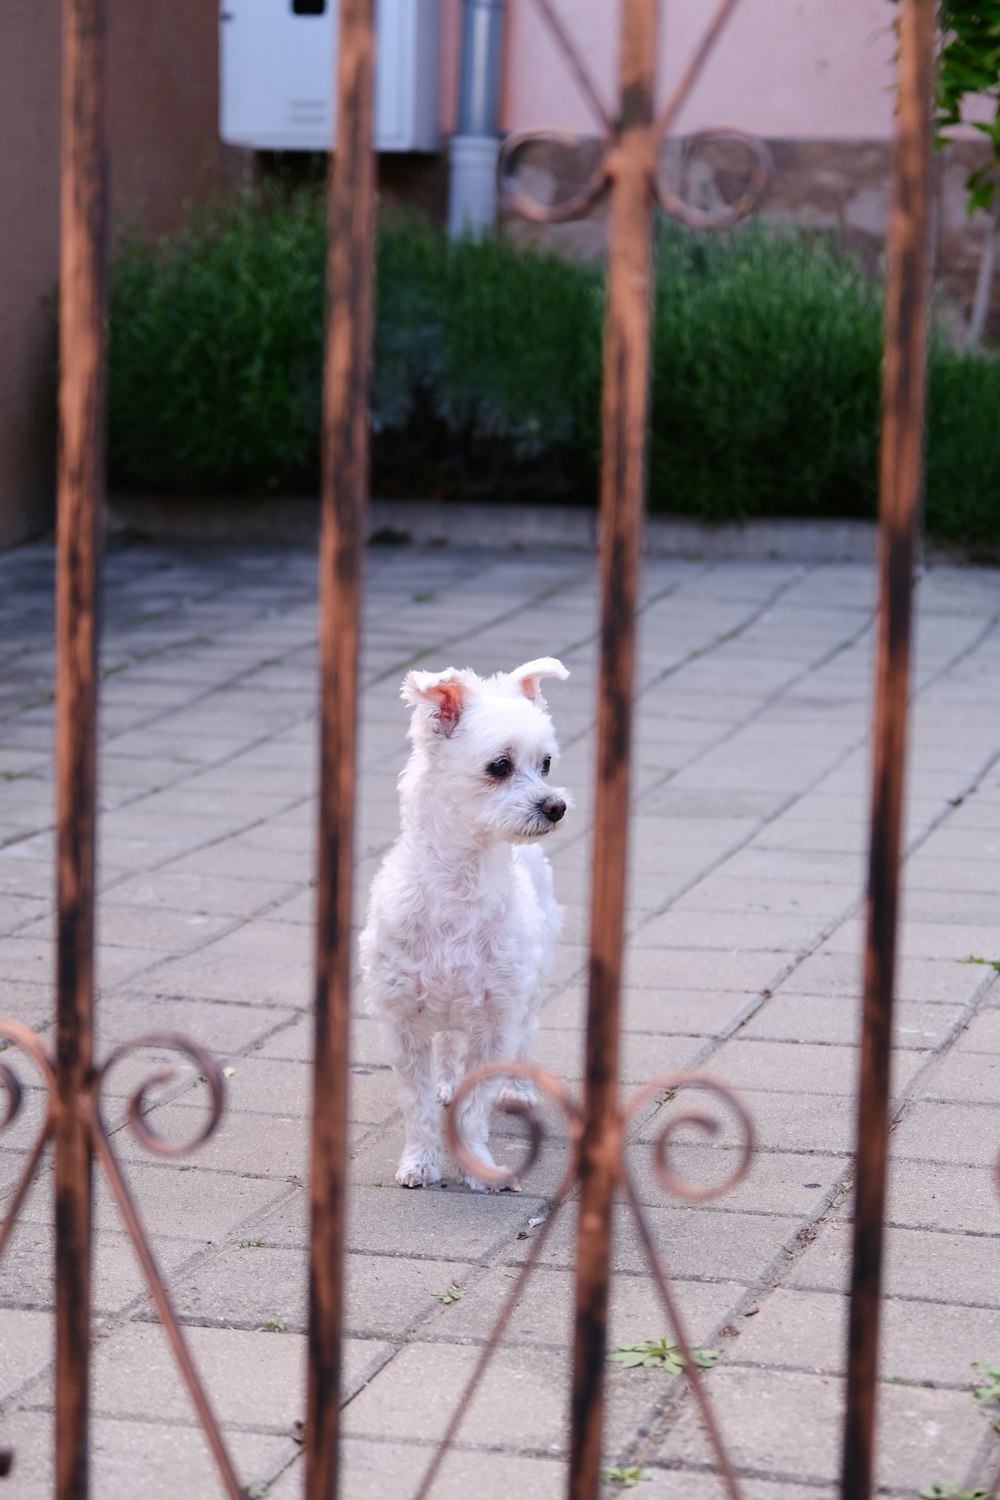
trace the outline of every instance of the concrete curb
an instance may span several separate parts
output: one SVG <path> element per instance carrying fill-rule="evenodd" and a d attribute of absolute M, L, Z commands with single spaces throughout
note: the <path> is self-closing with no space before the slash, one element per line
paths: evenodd
<path fill-rule="evenodd" d="M 597 531 L 597 511 L 583 508 L 453 502 L 375 500 L 371 504 L 369 534 L 373 543 L 525 549 L 595 550 Z M 660 516 L 647 518 L 644 549 L 650 556 L 678 556 L 716 560 L 729 559 L 840 563 L 871 562 L 875 552 L 875 527 L 873 522 L 848 520 L 762 519 L 740 524 L 712 526 L 691 520 Z M 109 530 L 112 536 L 174 541 L 285 544 L 313 542 L 318 530 L 318 509 L 316 501 L 297 499 L 263 501 L 116 496 L 109 502 Z"/>

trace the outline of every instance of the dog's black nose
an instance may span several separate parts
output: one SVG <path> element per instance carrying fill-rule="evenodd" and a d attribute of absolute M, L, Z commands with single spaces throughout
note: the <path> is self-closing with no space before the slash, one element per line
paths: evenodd
<path fill-rule="evenodd" d="M 540 804 L 540 809 L 553 824 L 562 819 L 566 810 L 566 805 L 564 801 L 551 795 Z"/>

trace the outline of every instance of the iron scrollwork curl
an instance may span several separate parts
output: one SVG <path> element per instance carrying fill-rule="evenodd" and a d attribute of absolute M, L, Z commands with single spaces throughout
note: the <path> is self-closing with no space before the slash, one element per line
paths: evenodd
<path fill-rule="evenodd" d="M 562 1083 L 546 1072 L 532 1065 L 516 1061 L 502 1061 L 486 1065 L 463 1078 L 458 1086 L 444 1120 L 444 1135 L 452 1158 L 462 1172 L 494 1190 L 516 1188 L 539 1156 L 545 1136 L 544 1124 L 528 1097 L 499 1096 L 492 1105 L 495 1110 L 518 1119 L 524 1126 L 528 1136 L 528 1149 L 516 1172 L 502 1167 L 490 1167 L 477 1157 L 462 1138 L 459 1122 L 462 1114 L 462 1106 L 478 1088 L 506 1080 L 523 1080 L 555 1103 L 561 1115 L 572 1150 L 566 1172 L 553 1196 L 556 1201 L 562 1201 L 575 1180 L 577 1165 L 577 1149 L 582 1128 L 582 1117 L 579 1105 Z"/>
<path fill-rule="evenodd" d="M 129 1097 L 126 1108 L 126 1119 L 131 1132 L 143 1147 L 155 1155 L 175 1159 L 189 1155 L 208 1140 L 220 1122 L 224 1107 L 225 1084 L 222 1072 L 213 1056 L 199 1043 L 178 1033 L 164 1032 L 143 1035 L 121 1044 L 108 1057 L 97 1073 L 94 1092 L 95 1121 L 99 1132 L 107 1134 L 100 1112 L 100 1093 L 106 1078 L 120 1060 L 140 1050 L 151 1049 L 167 1050 L 180 1053 L 192 1063 L 198 1076 L 207 1083 L 209 1091 L 208 1109 L 195 1136 L 184 1143 L 169 1141 L 155 1131 L 147 1121 L 150 1091 L 174 1081 L 177 1076 L 175 1067 L 159 1068 L 142 1081 Z"/>
<path fill-rule="evenodd" d="M 1 1255 L 34 1177 L 45 1148 L 53 1132 L 57 1092 L 57 1085 L 51 1053 L 39 1035 L 25 1024 L 11 1019 L 2 1019 L 0 1023 L 0 1038 L 28 1056 L 40 1074 L 45 1085 L 47 1097 L 45 1117 L 29 1153 L 9 1203 L 6 1215 L 0 1222 L 0 1251 Z M 19 1114 L 25 1096 L 19 1079 L 10 1063 L 0 1063 L 0 1086 L 4 1099 L 0 1133 L 11 1126 Z"/>
<path fill-rule="evenodd" d="M 547 204 L 534 197 L 517 184 L 517 157 L 530 146 L 549 147 L 554 145 L 571 149 L 583 147 L 586 138 L 572 132 L 553 128 L 539 131 L 529 130 L 511 133 L 503 141 L 500 148 L 497 171 L 501 194 L 513 212 L 532 222 L 547 224 L 565 223 L 585 217 L 607 192 L 611 184 L 606 151 L 602 151 L 601 156 L 584 186 L 563 200 Z"/>
<path fill-rule="evenodd" d="M 692 229 L 721 229 L 732 227 L 757 209 L 766 195 L 773 175 L 773 159 L 765 141 L 735 127 L 709 127 L 685 138 L 683 145 L 684 156 L 689 160 L 701 146 L 722 143 L 735 144 L 742 148 L 750 161 L 750 175 L 745 187 L 735 200 L 715 208 L 700 208 L 675 193 L 657 171 L 653 180 L 654 195 L 662 210 Z"/>
<path fill-rule="evenodd" d="M 688 1089 L 704 1090 L 722 1102 L 738 1124 L 740 1136 L 740 1157 L 734 1169 L 722 1179 L 708 1184 L 692 1183 L 679 1176 L 672 1168 L 669 1155 L 672 1139 L 681 1129 L 692 1128 L 709 1137 L 717 1136 L 722 1128 L 718 1116 L 691 1106 L 663 1120 L 652 1142 L 654 1171 L 660 1185 L 672 1196 L 696 1202 L 705 1202 L 727 1193 L 745 1177 L 751 1161 L 754 1144 L 753 1122 L 745 1106 L 729 1085 L 713 1075 L 695 1070 L 685 1070 L 658 1079 L 643 1087 L 629 1102 L 625 1111 L 625 1123 L 635 1118 L 640 1110 L 653 1099 Z"/>

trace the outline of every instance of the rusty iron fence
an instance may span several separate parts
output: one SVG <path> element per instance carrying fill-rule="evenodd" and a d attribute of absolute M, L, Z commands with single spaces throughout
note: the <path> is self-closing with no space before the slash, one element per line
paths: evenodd
<path fill-rule="evenodd" d="M 505 142 L 499 170 L 511 209 L 538 221 L 564 222 L 606 197 L 609 215 L 599 565 L 602 620 L 585 1091 L 576 1102 L 557 1081 L 520 1063 L 493 1064 L 504 1075 L 529 1074 L 557 1106 L 570 1144 L 570 1165 L 417 1493 L 430 1495 L 435 1475 L 559 1210 L 574 1192 L 579 1198 L 567 1492 L 571 1500 L 594 1500 L 599 1488 L 613 1201 L 620 1194 L 633 1215 L 655 1284 L 679 1344 L 720 1475 L 732 1500 L 740 1494 L 663 1266 L 629 1178 L 624 1149 L 631 1124 L 669 1091 L 693 1089 L 735 1115 L 741 1137 L 740 1163 L 728 1181 L 708 1188 L 680 1180 L 669 1162 L 671 1135 L 683 1123 L 711 1133 L 718 1124 L 702 1105 L 664 1123 L 654 1144 L 655 1171 L 666 1191 L 697 1202 L 730 1186 L 747 1170 L 753 1126 L 740 1101 L 723 1082 L 700 1072 L 653 1081 L 623 1106 L 617 1087 L 637 602 L 649 393 L 651 251 L 657 205 L 692 227 L 724 227 L 751 211 L 766 188 L 771 167 L 764 146 L 735 128 L 706 132 L 701 140 L 736 142 L 746 155 L 746 186 L 734 202 L 708 208 L 688 202 L 661 174 L 661 146 L 739 0 L 723 0 L 669 102 L 656 112 L 654 83 L 659 0 L 622 0 L 618 108 L 606 105 L 552 0 L 534 0 L 596 117 L 604 142 L 587 184 L 556 204 L 539 204 L 517 182 L 520 154 L 539 138 L 514 135 Z M 210 1109 L 198 1138 L 182 1146 L 160 1139 L 142 1117 L 151 1077 L 129 1101 L 126 1118 L 144 1146 L 163 1155 L 180 1155 L 208 1137 L 222 1111 L 223 1079 L 213 1059 L 196 1042 L 171 1033 L 136 1038 L 99 1064 L 93 1055 L 98 586 L 103 521 L 106 146 L 103 89 L 108 0 L 63 0 L 60 442 L 57 543 L 58 978 L 54 1053 L 25 1024 L 0 1020 L 0 1037 L 18 1046 L 41 1074 L 49 1100 L 45 1119 L 0 1226 L 0 1254 L 48 1143 L 55 1143 L 56 1371 L 54 1432 L 56 1500 L 89 1496 L 91 1246 L 94 1160 L 106 1176 L 231 1500 L 241 1488 L 100 1114 L 102 1079 L 123 1054 L 149 1045 L 186 1055 L 209 1083 Z M 337 1495 L 347 1169 L 348 1026 L 359 614 L 368 486 L 368 402 L 374 266 L 373 0 L 340 0 L 336 156 L 329 176 L 328 336 L 325 357 L 320 584 L 320 761 L 305 1500 L 333 1500 Z M 900 0 L 896 166 L 888 249 L 880 475 L 880 605 L 850 1321 L 841 1492 L 844 1500 L 867 1500 L 872 1487 L 912 580 L 920 505 L 927 321 L 930 126 L 936 23 L 934 0 Z M 22 1091 L 11 1065 L 0 1062 L 1 1128 L 17 1114 Z M 541 1127 L 529 1113 L 529 1145 L 523 1172 L 541 1147 Z M 480 1177 L 448 1118 L 451 1152 Z"/>

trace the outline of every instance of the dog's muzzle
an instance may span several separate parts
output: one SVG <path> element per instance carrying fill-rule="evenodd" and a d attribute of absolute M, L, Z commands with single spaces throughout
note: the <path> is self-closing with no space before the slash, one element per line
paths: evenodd
<path fill-rule="evenodd" d="M 549 796 L 539 804 L 539 811 L 553 824 L 559 822 L 563 817 L 566 811 L 566 802 L 554 796 Z"/>

